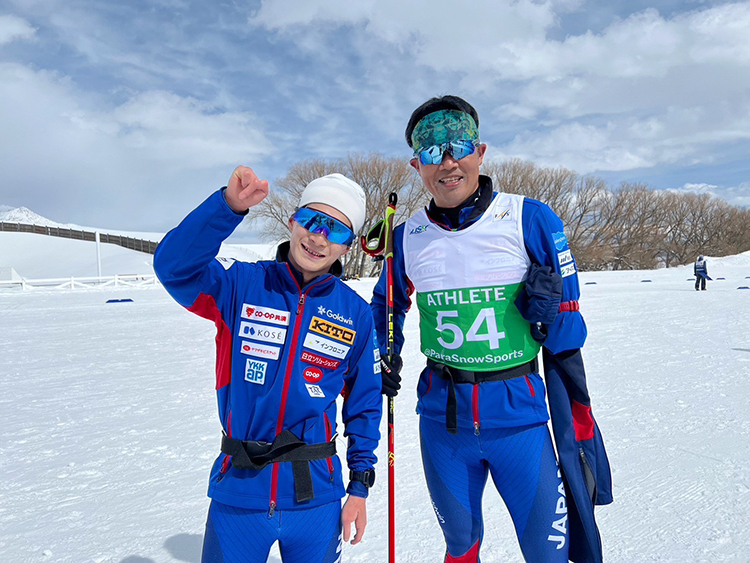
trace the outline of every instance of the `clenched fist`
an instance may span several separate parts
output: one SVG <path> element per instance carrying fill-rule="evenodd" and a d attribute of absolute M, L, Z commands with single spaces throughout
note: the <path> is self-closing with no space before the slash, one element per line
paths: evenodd
<path fill-rule="evenodd" d="M 269 189 L 269 184 L 267 180 L 260 180 L 255 173 L 250 167 L 242 166 L 238 166 L 234 171 L 229 179 L 225 193 L 225 198 L 229 206 L 237 213 L 244 213 L 250 208 L 258 204 L 268 195 Z"/>

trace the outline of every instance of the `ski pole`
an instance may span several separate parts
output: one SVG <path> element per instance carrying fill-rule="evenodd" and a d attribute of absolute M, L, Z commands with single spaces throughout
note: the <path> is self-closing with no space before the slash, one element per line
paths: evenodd
<path fill-rule="evenodd" d="M 385 212 L 385 217 L 371 229 L 367 238 L 362 237 L 361 244 L 364 251 L 368 254 L 377 258 L 384 255 L 384 265 L 386 276 L 386 311 L 387 333 L 387 360 L 392 363 L 394 351 L 393 296 L 393 222 L 396 210 L 397 194 L 391 192 Z M 387 409 L 388 417 L 388 511 L 389 518 L 388 543 L 389 563 L 395 563 L 395 459 L 394 436 L 394 397 L 388 397 Z"/>
<path fill-rule="evenodd" d="M 386 301 L 386 312 L 388 336 L 387 345 L 387 354 L 389 363 L 392 362 L 394 351 L 393 297 L 393 221 L 396 210 L 397 194 L 391 193 L 385 215 L 385 233 L 386 237 L 385 248 L 386 288 L 387 292 Z M 394 435 L 394 397 L 388 397 L 388 468 L 389 498 L 389 563 L 395 563 L 395 458 Z"/>

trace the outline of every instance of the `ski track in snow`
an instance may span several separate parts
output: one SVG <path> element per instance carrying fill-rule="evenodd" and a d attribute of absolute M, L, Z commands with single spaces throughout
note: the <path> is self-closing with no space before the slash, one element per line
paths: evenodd
<path fill-rule="evenodd" d="M 0 293 L 0 347 L 2 351 L 0 409 L 0 562 L 111 562 L 122 563 L 199 562 L 208 500 L 205 495 L 209 468 L 219 449 L 220 429 L 215 405 L 213 325 L 177 306 L 161 288 Z M 728 279 L 709 283 L 708 292 L 694 292 L 687 267 L 653 272 L 582 273 L 582 309 L 590 332 L 584 352 L 594 412 L 602 430 L 613 471 L 615 504 L 596 508 L 607 563 L 660 562 L 750 562 L 750 424 L 747 419 L 747 392 L 750 386 L 750 291 L 738 291 L 736 286 L 749 284 L 750 267 L 742 261 L 710 274 Z M 443 560 L 444 546 L 422 475 L 415 409 L 416 376 L 423 366 L 417 335 L 418 314 L 415 307 L 406 318 L 405 385 L 396 401 L 397 553 L 398 562 L 435 562 Z M 377 483 L 368 501 L 368 527 L 362 544 L 344 547 L 344 562 L 387 562 L 387 448 L 383 421 Z M 510 519 L 490 480 L 484 498 L 485 534 L 481 553 L 483 562 L 523 562 Z M 368 300 L 374 281 L 365 279 L 352 285 Z M 134 303 L 104 304 L 109 297 L 131 297 Z M 274 547 L 269 562 L 281 561 Z"/>

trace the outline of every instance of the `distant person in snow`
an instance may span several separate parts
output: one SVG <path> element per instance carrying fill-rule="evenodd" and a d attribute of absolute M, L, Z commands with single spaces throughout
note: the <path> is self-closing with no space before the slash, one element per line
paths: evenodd
<path fill-rule="evenodd" d="M 696 278 L 695 283 L 695 290 L 706 290 L 706 283 L 707 279 L 710 279 L 708 275 L 706 261 L 703 255 L 700 255 L 696 261 L 694 265 L 694 274 Z"/>
<path fill-rule="evenodd" d="M 202 562 L 266 562 L 272 544 L 278 540 L 283 563 L 339 562 L 342 538 L 348 542 L 352 523 L 356 530 L 352 543 L 361 541 L 366 525 L 366 498 L 374 480 L 375 449 L 378 443 L 382 404 L 377 345 L 369 305 L 339 279 L 343 269 L 339 260 L 348 251 L 365 219 L 365 193 L 357 183 L 337 173 L 313 180 L 302 193 L 298 208 L 288 220 L 291 241 L 280 244 L 275 261 L 235 262 L 226 268 L 215 259 L 221 244 L 241 222 L 247 211 L 268 196 L 268 181 L 259 179 L 251 168 L 240 166 L 233 173 L 226 187 L 214 193 L 161 240 L 154 257 L 154 268 L 161 282 L 176 301 L 198 315 L 213 321 L 217 328 L 216 394 L 223 433 L 220 453 L 210 473 L 208 495 L 211 499 L 203 548 Z M 348 441 L 349 495 L 342 509 L 341 499 L 345 494 L 340 463 L 335 446 L 337 396 L 344 394 L 342 416 Z"/>
<path fill-rule="evenodd" d="M 611 503 L 611 476 L 603 442 L 592 413 L 580 349 L 587 333 L 579 308 L 579 288 L 576 266 L 565 236 L 562 222 L 546 204 L 522 196 L 494 192 L 491 179 L 479 173 L 488 146 L 480 142 L 478 113 L 467 101 L 453 95 L 429 99 L 412 113 L 406 128 L 406 140 L 413 153 L 411 164 L 432 196 L 429 206 L 395 228 L 393 261 L 394 341 L 396 353 L 391 362 L 385 361 L 386 323 L 386 280 L 383 274 L 374 289 L 372 307 L 381 349 L 381 370 L 384 394 L 395 396 L 400 389 L 405 315 L 414 297 L 419 311 L 420 349 L 427 359 L 417 384 L 419 422 L 423 467 L 434 510 L 447 545 L 445 563 L 477 562 L 483 533 L 482 496 L 489 473 L 511 514 L 523 556 L 529 562 L 602 561 L 602 548 L 594 516 L 594 505 Z M 560 465 L 550 436 L 545 395 L 547 390 Z M 536 358 L 542 349 L 547 389 Z"/>

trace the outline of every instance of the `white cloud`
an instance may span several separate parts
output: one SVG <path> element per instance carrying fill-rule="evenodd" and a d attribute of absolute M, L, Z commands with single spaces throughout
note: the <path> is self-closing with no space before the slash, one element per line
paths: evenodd
<path fill-rule="evenodd" d="M 107 110 L 108 100 L 82 92 L 71 80 L 51 72 L 35 71 L 18 64 L 0 64 L 0 117 L 4 132 L 0 142 L 0 183 L 3 203 L 22 204 L 50 217 L 96 226 L 96 217 L 104 213 L 121 213 L 148 226 L 147 219 L 167 208 L 178 199 L 178 206 L 186 212 L 204 195 L 224 182 L 236 164 L 252 162 L 271 152 L 274 148 L 264 135 L 256 119 L 249 113 L 228 111 L 196 100 L 161 91 L 146 92 L 134 96 L 124 103 Z M 48 209 L 50 203 L 64 207 L 68 214 L 62 215 Z M 148 209 L 141 209 L 144 201 L 148 201 Z"/>
<path fill-rule="evenodd" d="M 352 45 L 367 68 L 363 110 L 375 127 L 395 127 L 384 100 L 399 100 L 412 108 L 432 94 L 455 93 L 479 102 L 484 137 L 491 142 L 495 130 L 512 140 L 494 144 L 502 155 L 524 157 L 544 164 L 568 166 L 585 173 L 601 170 L 626 170 L 663 164 L 710 162 L 720 157 L 710 147 L 750 141 L 750 102 L 746 96 L 750 86 L 750 2 L 723 4 L 663 17 L 654 7 L 612 22 L 596 33 L 591 31 L 557 40 L 547 38 L 560 25 L 560 15 L 587 7 L 583 2 L 552 2 L 521 0 L 516 2 L 478 1 L 462 5 L 461 11 L 447 12 L 443 4 L 421 0 L 410 2 L 387 0 L 354 3 L 343 0 L 315 3 L 300 0 L 265 0 L 249 22 L 278 33 L 288 41 L 303 44 L 307 50 L 325 53 L 342 38 L 339 26 L 354 29 Z M 408 113 L 397 122 L 400 130 Z"/>
<path fill-rule="evenodd" d="M 11 42 L 17 39 L 29 39 L 33 38 L 36 32 L 35 28 L 30 25 L 26 20 L 12 15 L 0 15 L 0 46 Z"/>

